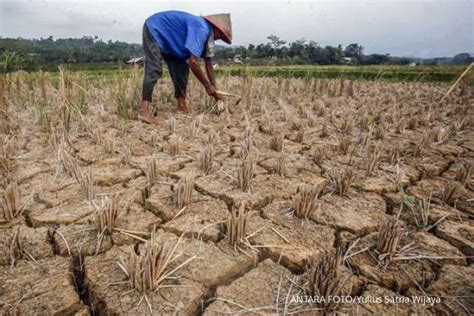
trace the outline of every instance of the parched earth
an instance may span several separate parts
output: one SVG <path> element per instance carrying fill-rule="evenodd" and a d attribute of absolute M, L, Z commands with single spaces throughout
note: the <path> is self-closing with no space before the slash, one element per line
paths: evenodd
<path fill-rule="evenodd" d="M 301 284 L 311 259 L 334 249 L 341 249 L 346 259 L 340 269 L 346 280 L 344 293 L 355 300 L 338 304 L 338 311 L 352 315 L 381 314 L 470 314 L 474 312 L 474 183 L 472 175 L 474 160 L 474 88 L 457 89 L 442 105 L 438 101 L 449 87 L 443 84 L 362 82 L 220 77 L 221 89 L 244 94 L 243 100 L 237 106 L 229 99 L 222 113 L 216 113 L 195 82 L 191 81 L 190 102 L 194 109 L 192 114 L 178 114 L 166 100 L 171 88 L 167 83 L 161 84 L 154 93 L 163 105 L 158 108 L 159 126 L 151 126 L 120 118 L 112 99 L 116 85 L 87 85 L 87 109 L 81 114 L 72 110 L 67 132 L 61 92 L 50 82 L 43 84 L 50 101 L 47 108 L 39 108 L 42 86 L 24 74 L 16 74 L 5 91 L 7 120 L 3 118 L 0 170 L 1 180 L 0 196 L 4 197 L 8 183 L 18 182 L 20 204 L 25 210 L 11 221 L 0 213 L 0 315 L 134 315 L 157 314 L 198 315 L 295 313 L 307 315 L 322 313 L 316 303 L 295 301 L 304 293 Z M 194 258 L 177 272 L 176 284 L 148 294 L 146 298 L 131 289 L 118 261 L 139 250 L 152 230 L 162 243 L 175 243 L 179 239 L 185 258 Z M 411 250 L 382 266 L 372 251 L 378 239 L 380 225 L 391 218 L 399 218 L 405 231 L 399 248 Z M 225 224 L 232 210 L 242 205 L 250 209 L 246 230 L 247 244 L 237 249 L 227 242 Z M 98 231 L 96 213 L 99 204 L 116 194 L 121 197 L 116 230 L 102 238 Z M 81 169 L 90 172 L 94 197 L 88 201 L 79 182 L 67 172 L 61 157 L 61 147 L 77 160 Z M 317 206 L 307 217 L 296 217 L 293 202 L 302 187 L 320 188 Z M 190 203 L 182 209 L 177 206 L 178 181 L 192 172 L 195 176 Z M 248 189 L 243 191 L 238 185 L 239 169 L 247 156 L 255 163 Z M 207 145 L 213 149 L 212 167 L 208 173 L 201 168 L 200 159 Z M 338 192 L 337 182 L 348 169 L 354 177 L 346 193 Z M 434 304 L 416 304 L 410 301 L 414 297 L 441 298 Z M 147 188 L 147 175 L 154 160 L 157 182 Z M 283 142 L 281 151 L 274 146 L 276 141 Z M 394 301 L 373 302 L 376 297 Z M 428 207 L 421 211 L 421 200 Z M 45 129 L 44 116 L 50 121 Z"/>

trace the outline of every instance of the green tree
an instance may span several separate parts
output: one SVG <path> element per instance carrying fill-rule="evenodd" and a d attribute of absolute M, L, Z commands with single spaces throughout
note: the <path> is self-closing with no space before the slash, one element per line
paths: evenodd
<path fill-rule="evenodd" d="M 344 56 L 347 57 L 355 58 L 359 58 L 363 55 L 364 47 L 356 43 L 354 43 L 345 47 L 344 52 Z"/>
<path fill-rule="evenodd" d="M 1 68 L 3 72 L 8 72 L 19 69 L 21 68 L 24 61 L 23 57 L 19 54 L 15 52 L 4 51 L 1 56 L 0 60 Z"/>
<path fill-rule="evenodd" d="M 277 49 L 286 44 L 286 42 L 282 40 L 277 36 L 275 35 L 271 35 L 266 38 L 270 41 L 270 45 L 275 49 Z"/>

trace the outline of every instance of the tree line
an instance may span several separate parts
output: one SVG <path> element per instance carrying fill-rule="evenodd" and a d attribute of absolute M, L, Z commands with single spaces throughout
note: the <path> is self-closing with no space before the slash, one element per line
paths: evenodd
<path fill-rule="evenodd" d="M 0 38 L 0 61 L 3 72 L 20 68 L 23 69 L 35 69 L 45 67 L 53 67 L 62 64 L 80 64 L 103 63 L 122 63 L 134 57 L 143 55 L 142 46 L 139 44 L 133 44 L 117 41 L 103 41 L 96 36 L 94 37 L 87 36 L 80 38 L 70 38 L 54 39 L 51 37 L 38 39 L 8 38 Z"/>
<path fill-rule="evenodd" d="M 340 64 L 363 65 L 380 65 L 384 64 L 401 65 L 411 64 L 409 63 L 432 65 L 444 64 L 449 65 L 457 65 L 468 64 L 474 61 L 474 59 L 467 53 L 458 54 L 453 57 L 432 58 L 428 59 L 390 56 L 390 54 L 365 54 L 363 46 L 357 43 L 353 43 L 343 47 L 339 45 L 335 47 L 328 45 L 323 47 L 314 41 L 309 41 L 302 39 L 287 43 L 274 34 L 267 37 L 268 43 L 256 45 L 251 44 L 246 47 L 241 46 L 237 47 L 219 46 L 216 52 L 217 59 L 224 60 L 233 59 L 237 54 L 242 60 L 257 64 L 268 63 L 279 65 L 305 64 L 322 65 L 336 65 Z"/>
<path fill-rule="evenodd" d="M 401 65 L 416 62 L 428 64 L 464 64 L 472 62 L 473 58 L 467 53 L 459 54 L 451 58 L 442 58 L 425 60 L 391 56 L 387 54 L 364 54 L 364 47 L 356 43 L 345 46 L 320 46 L 317 42 L 301 39 L 288 43 L 273 35 L 267 36 L 267 42 L 257 45 L 251 44 L 247 46 L 216 46 L 215 61 L 220 62 L 236 61 L 252 64 L 266 64 L 285 65 L 298 64 L 331 65 L 343 64 L 364 65 L 397 64 Z M 51 37 L 38 39 L 8 38 L 0 38 L 0 71 L 6 72 L 18 69 L 24 69 L 28 70 L 49 67 L 54 67 L 61 64 L 111 64 L 124 63 L 134 57 L 139 57 L 143 55 L 141 45 L 117 41 L 103 41 L 96 36 L 92 37 L 54 39 Z"/>

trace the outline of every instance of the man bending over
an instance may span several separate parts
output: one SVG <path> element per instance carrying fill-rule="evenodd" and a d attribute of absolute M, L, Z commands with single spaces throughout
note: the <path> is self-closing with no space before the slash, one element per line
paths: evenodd
<path fill-rule="evenodd" d="M 174 87 L 178 111 L 187 112 L 186 101 L 186 92 L 189 74 L 189 68 L 205 88 L 208 95 L 219 99 L 216 89 L 216 83 L 211 59 L 214 55 L 214 41 L 219 39 L 229 44 L 232 42 L 232 35 L 230 14 L 217 14 L 202 17 L 179 11 L 167 11 L 155 14 L 147 19 L 143 28 L 143 46 L 145 57 L 145 69 L 142 92 L 142 102 L 139 111 L 139 119 L 147 123 L 153 124 L 157 123 L 157 119 L 153 114 L 150 104 L 154 87 L 157 81 L 163 75 L 162 66 L 163 59 L 167 64 Z M 201 58 L 204 58 L 207 77 L 202 71 L 199 63 Z"/>

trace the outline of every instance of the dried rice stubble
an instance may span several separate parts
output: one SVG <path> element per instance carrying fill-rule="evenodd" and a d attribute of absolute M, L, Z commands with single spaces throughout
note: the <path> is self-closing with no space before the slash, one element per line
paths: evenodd
<path fill-rule="evenodd" d="M 302 280 L 304 281 L 303 286 L 305 292 L 312 297 L 325 298 L 316 304 L 325 314 L 334 313 L 338 307 L 338 303 L 336 300 L 330 299 L 339 296 L 344 295 L 344 287 L 348 280 L 350 275 L 345 278 L 341 275 L 341 269 L 343 262 L 342 252 L 339 250 L 326 251 L 319 256 L 312 256 L 308 265 L 308 271 L 303 276 Z"/>
<path fill-rule="evenodd" d="M 241 166 L 239 168 L 237 172 L 237 184 L 240 189 L 245 192 L 249 190 L 250 188 L 250 184 L 252 177 L 253 179 L 254 171 L 254 162 L 252 157 L 248 157 L 248 158 L 241 162 Z"/>
<path fill-rule="evenodd" d="M 177 188 L 176 196 L 177 206 L 179 210 L 183 209 L 185 207 L 190 204 L 192 198 L 192 194 L 194 186 L 195 178 L 195 173 L 193 169 L 190 173 L 183 177 L 178 181 Z"/>
<path fill-rule="evenodd" d="M 28 206 L 29 203 L 33 196 L 31 196 L 22 204 L 21 197 L 19 191 L 17 182 L 13 181 L 6 186 L 3 196 L 1 207 L 2 214 L 3 220 L 0 220 L 0 223 L 4 222 L 7 223 L 17 218 L 22 215 Z"/>
<path fill-rule="evenodd" d="M 148 302 L 148 295 L 159 292 L 162 287 L 173 286 L 179 286 L 179 281 L 180 277 L 178 273 L 181 269 L 192 262 L 196 257 L 196 255 L 186 258 L 186 247 L 183 247 L 183 235 L 172 245 L 158 241 L 157 233 L 154 229 L 149 240 L 146 241 L 143 247 L 137 255 L 132 245 L 128 258 L 124 258 L 120 257 L 117 263 L 126 276 L 131 290 L 136 291 L 142 294 L 139 304 L 144 300 Z M 149 305 L 151 315 L 153 313 L 150 303 Z M 187 259 L 179 259 L 182 257 Z"/>

